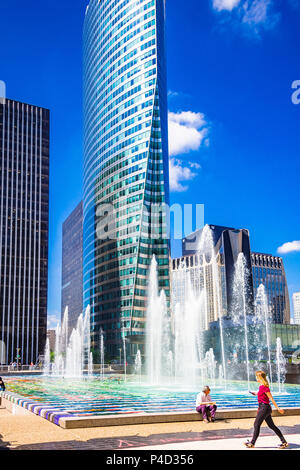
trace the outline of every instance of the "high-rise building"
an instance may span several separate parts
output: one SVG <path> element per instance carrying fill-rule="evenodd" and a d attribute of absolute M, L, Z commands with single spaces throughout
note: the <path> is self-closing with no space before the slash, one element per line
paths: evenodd
<path fill-rule="evenodd" d="M 105 333 L 106 353 L 117 357 L 124 337 L 130 353 L 134 354 L 138 347 L 142 347 L 145 330 L 147 280 L 151 258 L 156 255 L 159 268 L 159 284 L 169 297 L 169 242 L 166 236 L 164 203 L 169 204 L 168 130 L 165 46 L 165 0 L 91 0 L 86 12 L 84 31 L 84 145 L 83 252 L 83 291 L 84 307 L 91 305 L 92 325 L 92 342 L 95 347 L 101 330 Z"/>
<path fill-rule="evenodd" d="M 233 302 L 234 288 L 234 275 L 238 254 L 243 253 L 245 261 L 248 282 L 247 291 L 247 311 L 251 314 L 254 310 L 254 303 L 259 285 L 264 284 L 272 318 L 272 322 L 276 324 L 290 323 L 290 316 L 289 295 L 284 267 L 282 258 L 260 253 L 251 253 L 250 248 L 250 240 L 248 230 L 209 225 L 209 231 L 216 256 L 218 271 L 219 286 L 217 285 L 213 275 L 213 268 L 210 255 L 205 252 L 205 246 L 200 242 L 203 230 L 198 230 L 184 239 L 182 243 L 182 250 L 183 256 L 172 260 L 171 266 L 172 276 L 171 286 L 173 310 L 175 305 L 183 300 L 185 294 L 184 285 L 188 275 L 190 279 L 195 293 L 199 296 L 205 285 L 207 296 L 207 317 L 205 323 L 205 328 L 218 319 L 218 289 L 221 294 L 222 315 L 230 317 L 232 310 L 235 306 Z"/>
<path fill-rule="evenodd" d="M 219 317 L 220 305 L 222 316 L 230 316 L 233 308 L 234 277 L 236 264 L 239 254 L 243 253 L 245 261 L 245 272 L 247 272 L 247 293 L 246 302 L 249 315 L 253 312 L 253 294 L 249 234 L 248 230 L 211 225 L 207 225 L 204 229 L 198 230 L 182 240 L 182 250 L 183 256 L 172 260 L 171 266 L 172 276 L 171 286 L 173 310 L 176 304 L 182 302 L 185 291 L 186 276 L 189 276 L 195 294 L 199 295 L 204 288 L 206 292 L 206 316 L 203 327 L 207 329 L 210 323 L 217 321 Z M 216 261 L 215 269 L 211 254 L 213 248 Z M 204 236 L 208 241 L 202 241 Z"/>
<path fill-rule="evenodd" d="M 47 319 L 48 248 L 49 171 L 49 110 L 7 99 L 0 104 L 0 255 L 0 337 L 3 362 L 8 363 L 15 361 L 25 364 L 35 362 L 43 351 L 46 339 Z"/>
<path fill-rule="evenodd" d="M 293 294 L 293 299 L 294 317 L 294 322 L 295 324 L 300 325 L 300 292 L 297 292 Z"/>
<path fill-rule="evenodd" d="M 61 310 L 62 317 L 64 314 L 66 307 L 68 307 L 68 323 L 70 331 L 76 327 L 77 321 L 83 309 L 82 286 L 82 245 L 83 223 L 82 200 L 63 223 L 62 234 L 62 287 Z"/>
<path fill-rule="evenodd" d="M 54 352 L 55 351 L 56 335 L 56 330 L 54 329 L 50 329 L 48 330 L 47 331 L 47 339 L 49 339 L 49 343 L 50 351 Z"/>
<path fill-rule="evenodd" d="M 283 259 L 280 257 L 269 255 L 271 254 L 257 253 L 252 252 L 251 257 L 253 276 L 254 295 L 256 296 L 257 290 L 261 283 L 264 285 L 268 299 L 268 302 L 271 309 L 272 321 L 274 323 L 280 324 L 285 323 L 290 323 L 290 305 L 288 287 L 284 268 Z"/>

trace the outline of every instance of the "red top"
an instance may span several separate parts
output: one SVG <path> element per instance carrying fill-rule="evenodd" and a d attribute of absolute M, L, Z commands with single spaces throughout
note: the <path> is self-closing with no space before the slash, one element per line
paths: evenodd
<path fill-rule="evenodd" d="M 270 393 L 270 388 L 263 385 L 262 384 L 259 388 L 258 395 L 257 395 L 259 403 L 270 404 L 270 402 L 269 398 L 266 393 Z"/>

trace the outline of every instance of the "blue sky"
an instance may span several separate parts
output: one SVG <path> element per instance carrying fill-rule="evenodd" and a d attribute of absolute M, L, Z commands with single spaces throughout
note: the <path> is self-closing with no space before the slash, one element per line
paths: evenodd
<path fill-rule="evenodd" d="M 187 0 L 182 7 L 182 0 L 167 0 L 167 42 L 170 133 L 172 203 L 205 204 L 205 222 L 250 229 L 252 250 L 276 254 L 281 246 L 291 294 L 300 289 L 300 223 L 299 210 L 300 138 L 300 106 L 292 103 L 292 83 L 300 78 L 299 45 L 300 2 L 295 0 Z M 49 317 L 52 321 L 60 311 L 61 251 L 61 224 L 81 198 L 82 166 L 82 78 L 81 36 L 83 19 L 87 1 L 77 0 L 10 1 L 1 3 L 0 14 L 3 19 L 0 32 L 0 79 L 6 82 L 8 97 L 51 109 L 50 226 L 49 265 Z M 180 254 L 178 243 L 173 246 L 173 256 Z"/>

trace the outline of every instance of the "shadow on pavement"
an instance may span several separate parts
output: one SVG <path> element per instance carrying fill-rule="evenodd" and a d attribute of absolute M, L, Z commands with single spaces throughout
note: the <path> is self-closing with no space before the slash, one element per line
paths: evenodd
<path fill-rule="evenodd" d="M 199 432 L 168 433 L 160 434 L 155 434 L 148 436 L 133 435 L 125 437 L 99 438 L 91 439 L 87 441 L 67 441 L 42 443 L 23 445 L 14 447 L 14 450 L 123 450 L 131 448 L 144 447 L 157 445 L 174 444 L 178 443 L 215 440 L 220 439 L 242 438 L 251 437 L 252 430 L 246 429 L 223 429 L 213 430 L 213 424 L 209 424 L 212 428 Z M 288 438 L 288 434 L 300 434 L 300 424 L 293 426 L 281 426 L 282 433 Z M 262 437 L 270 436 L 274 435 L 275 440 L 277 438 L 272 431 L 267 428 L 263 428 L 260 435 Z M 291 443 L 289 448 L 292 449 L 300 448 L 298 444 Z"/>
<path fill-rule="evenodd" d="M 3 441 L 3 437 L 0 433 L 0 451 L 3 450 L 10 450 L 9 445 L 11 444 L 8 442 Z"/>

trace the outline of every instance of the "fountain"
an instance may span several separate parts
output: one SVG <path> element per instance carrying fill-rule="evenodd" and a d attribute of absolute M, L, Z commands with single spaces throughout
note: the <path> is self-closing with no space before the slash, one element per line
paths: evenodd
<path fill-rule="evenodd" d="M 221 287 L 221 283 L 219 271 L 219 267 L 217 262 L 212 233 L 209 226 L 207 225 L 203 228 L 202 235 L 200 241 L 199 248 L 199 252 L 204 254 L 206 258 L 210 259 L 212 268 L 212 277 L 213 293 L 215 313 L 216 318 L 219 323 L 221 350 L 222 359 L 223 375 L 226 384 L 227 373 L 226 370 L 225 344 L 224 340 L 223 315 L 223 304 Z M 209 281 L 207 278 L 207 272 L 208 271 L 204 270 L 204 275 L 205 279 L 204 290 L 207 298 L 209 287 Z M 208 302 L 206 297 L 206 308 L 208 309 Z M 207 312 L 206 318 L 208 318 L 208 311 Z"/>
<path fill-rule="evenodd" d="M 182 377 L 186 383 L 193 385 L 196 381 L 197 369 L 199 369 L 202 358 L 201 324 L 202 310 L 203 305 L 194 294 L 189 274 L 185 275 L 184 292 L 184 297 L 186 301 L 180 305 L 176 305 L 174 320 L 175 342 L 175 363 L 174 365 L 176 377 Z"/>
<path fill-rule="evenodd" d="M 206 352 L 205 359 L 206 374 L 206 378 L 210 379 L 214 387 L 216 384 L 216 363 L 214 353 L 212 348 L 210 348 L 210 350 Z M 223 369 L 221 365 L 221 374 L 223 374 Z M 220 369 L 219 372 L 220 374 Z"/>
<path fill-rule="evenodd" d="M 104 352 L 104 336 L 103 331 L 101 328 L 100 337 L 100 376 L 103 381 L 104 377 L 104 365 L 105 361 Z"/>
<path fill-rule="evenodd" d="M 157 264 L 154 255 L 151 264 L 149 277 L 148 298 L 146 334 L 146 352 L 147 362 L 146 366 L 147 376 L 150 384 L 156 384 L 161 383 L 162 377 L 166 375 L 165 370 L 163 372 L 163 368 L 165 365 L 165 348 L 169 349 L 168 342 L 169 334 L 165 331 L 169 326 L 169 321 L 165 294 L 163 291 L 159 293 L 158 285 Z"/>
<path fill-rule="evenodd" d="M 56 333 L 55 354 L 55 359 L 51 371 L 45 360 L 44 373 L 49 375 L 50 371 L 53 376 L 72 377 L 82 377 L 84 373 L 84 369 L 87 368 L 88 374 L 92 376 L 93 370 L 93 363 L 92 354 L 90 350 L 90 307 L 88 306 L 85 312 L 85 315 L 81 314 L 78 319 L 76 328 L 74 328 L 69 337 L 68 314 L 68 308 L 66 308 L 63 319 L 62 325 L 57 325 Z M 45 357 L 50 357 L 50 348 L 48 353 L 46 344 Z"/>
<path fill-rule="evenodd" d="M 123 352 L 124 370 L 124 380 L 126 383 L 127 377 L 127 363 L 126 346 L 126 342 L 125 333 L 123 330 L 122 335 Z"/>
<path fill-rule="evenodd" d="M 140 350 L 138 350 L 136 355 L 135 362 L 135 375 L 137 375 L 139 379 L 139 383 L 141 383 L 141 369 L 142 367 L 141 354 Z"/>
<path fill-rule="evenodd" d="M 250 388 L 249 342 L 248 339 L 248 325 L 251 312 L 247 312 L 247 288 L 249 275 L 244 254 L 240 253 L 237 258 L 234 280 L 234 304 L 233 311 L 231 312 L 234 325 L 239 326 L 241 331 L 243 332 L 244 342 L 244 347 L 240 345 L 240 361 L 244 360 L 246 365 L 248 388 Z"/>
<path fill-rule="evenodd" d="M 78 320 L 77 326 L 68 338 L 68 311 L 66 311 L 62 324 L 57 326 L 56 355 L 52 370 L 50 368 L 50 347 L 46 345 L 44 368 L 45 376 L 23 381 L 16 377 L 12 390 L 26 396 L 31 403 L 39 396 L 39 404 L 45 416 L 71 416 L 144 413 L 189 412 L 195 410 L 195 397 L 203 385 L 211 385 L 214 398 L 221 408 L 256 408 L 257 402 L 247 391 L 252 372 L 252 362 L 256 368 L 266 352 L 261 346 L 264 341 L 268 349 L 268 360 L 269 376 L 273 377 L 271 365 L 277 370 L 278 391 L 273 392 L 277 403 L 283 407 L 300 406 L 300 388 L 288 386 L 283 390 L 286 363 L 282 351 L 281 339 L 277 338 L 276 359 L 272 347 L 269 327 L 270 315 L 264 287 L 259 287 L 255 305 L 255 316 L 246 302 L 247 271 L 241 255 L 236 263 L 235 301 L 231 319 L 225 318 L 226 312 L 222 300 L 219 272 L 222 268 L 211 248 L 211 240 L 204 230 L 208 248 L 205 255 L 208 259 L 205 270 L 202 292 L 194 292 L 191 276 L 183 262 L 179 275 L 182 279 L 182 299 L 169 314 L 164 291 L 159 292 L 156 259 L 152 259 L 148 286 L 149 290 L 147 312 L 146 364 L 142 364 L 142 354 L 138 348 L 134 360 L 134 377 L 128 376 L 125 331 L 122 330 L 121 340 L 123 347 L 124 381 L 120 381 L 120 377 L 111 375 L 106 379 L 104 372 L 104 333 L 100 331 L 100 378 L 92 378 L 92 357 L 90 353 L 90 308 Z M 210 319 L 214 319 L 211 332 L 205 321 L 210 307 Z M 237 373 L 239 380 L 230 381 L 231 375 L 233 368 Z M 86 369 L 90 376 L 90 380 L 83 380 L 83 373 Z M 240 380 L 245 368 L 248 381 Z"/>
<path fill-rule="evenodd" d="M 255 309 L 249 307 L 248 292 L 249 274 L 244 255 L 240 252 L 236 262 L 233 286 L 233 299 L 229 322 L 222 291 L 221 276 L 222 265 L 216 255 L 211 229 L 204 227 L 199 246 L 199 252 L 203 258 L 203 288 L 199 293 L 194 291 L 191 274 L 184 262 L 176 274 L 181 278 L 179 300 L 170 314 L 164 290 L 159 291 L 158 278 L 158 263 L 153 255 L 149 272 L 145 356 L 145 383 L 156 386 L 175 384 L 193 389 L 209 383 L 214 387 L 221 387 L 226 390 L 229 378 L 242 377 L 245 371 L 248 389 L 255 368 L 261 367 L 267 353 L 268 374 L 271 384 L 273 379 L 272 366 L 276 362 L 272 358 L 272 351 L 270 331 L 270 313 L 264 285 L 259 287 L 255 303 Z M 46 347 L 44 371 L 46 375 L 69 377 L 82 377 L 85 369 L 92 378 L 93 372 L 90 337 L 90 310 L 88 306 L 84 315 L 79 316 L 76 328 L 69 335 L 67 308 L 61 326 L 57 325 L 57 332 L 54 364 L 50 371 L 50 352 L 48 342 Z M 276 365 L 279 391 L 283 390 L 285 362 L 279 337 L 277 343 Z M 130 380 L 128 374 L 125 330 L 121 330 L 121 336 L 124 370 L 124 387 Z M 208 332 L 207 317 L 215 324 L 216 335 L 213 339 L 220 348 L 216 350 L 207 342 Z M 138 349 L 134 361 L 134 373 L 142 385 L 142 353 Z M 104 383 L 104 332 L 100 331 L 100 377 Z"/>
<path fill-rule="evenodd" d="M 49 375 L 51 370 L 50 352 L 50 342 L 48 337 L 46 341 L 46 342 L 44 358 L 44 368 L 43 372 L 45 375 Z"/>
<path fill-rule="evenodd" d="M 282 393 L 284 389 L 284 385 L 286 373 L 286 360 L 283 354 L 282 349 L 281 339 L 278 337 L 276 340 L 276 359 L 277 375 L 278 389 L 279 393 Z"/>
<path fill-rule="evenodd" d="M 146 370 L 149 383 L 156 385 L 170 382 L 169 377 L 173 377 L 172 383 L 182 383 L 191 388 L 197 384 L 202 385 L 207 381 L 215 385 L 218 377 L 218 385 L 226 390 L 229 377 L 239 379 L 246 375 L 247 388 L 250 389 L 250 381 L 254 379 L 255 370 L 262 368 L 267 354 L 268 375 L 271 383 L 273 379 L 272 368 L 272 361 L 270 326 L 270 311 L 264 286 L 259 287 L 254 306 L 250 294 L 250 272 L 243 253 L 239 253 L 236 261 L 233 282 L 233 291 L 230 315 L 225 308 L 221 282 L 221 266 L 215 254 L 213 238 L 209 227 L 204 227 L 199 245 L 199 252 L 206 263 L 203 268 L 203 290 L 196 294 L 193 288 L 190 273 L 183 260 L 176 272 L 176 302 L 173 306 L 171 327 L 166 305 L 164 292 L 158 291 L 157 264 L 153 257 L 150 269 L 147 320 Z M 207 332 L 206 317 L 219 326 L 214 330 L 219 337 L 220 343 L 219 361 L 215 361 L 215 351 L 210 347 L 205 353 Z"/>
<path fill-rule="evenodd" d="M 271 319 L 269 307 L 264 285 L 262 284 L 258 287 L 255 303 L 255 324 L 256 328 L 255 343 L 256 349 L 259 354 L 260 351 L 263 358 L 262 349 L 263 345 L 267 345 L 268 376 L 271 385 L 273 381 L 272 367 L 271 352 L 270 325 Z M 262 327 L 262 331 L 258 328 L 261 326 Z M 259 356 L 258 360 L 262 359 Z M 258 332 L 262 334 L 256 333 Z"/>

